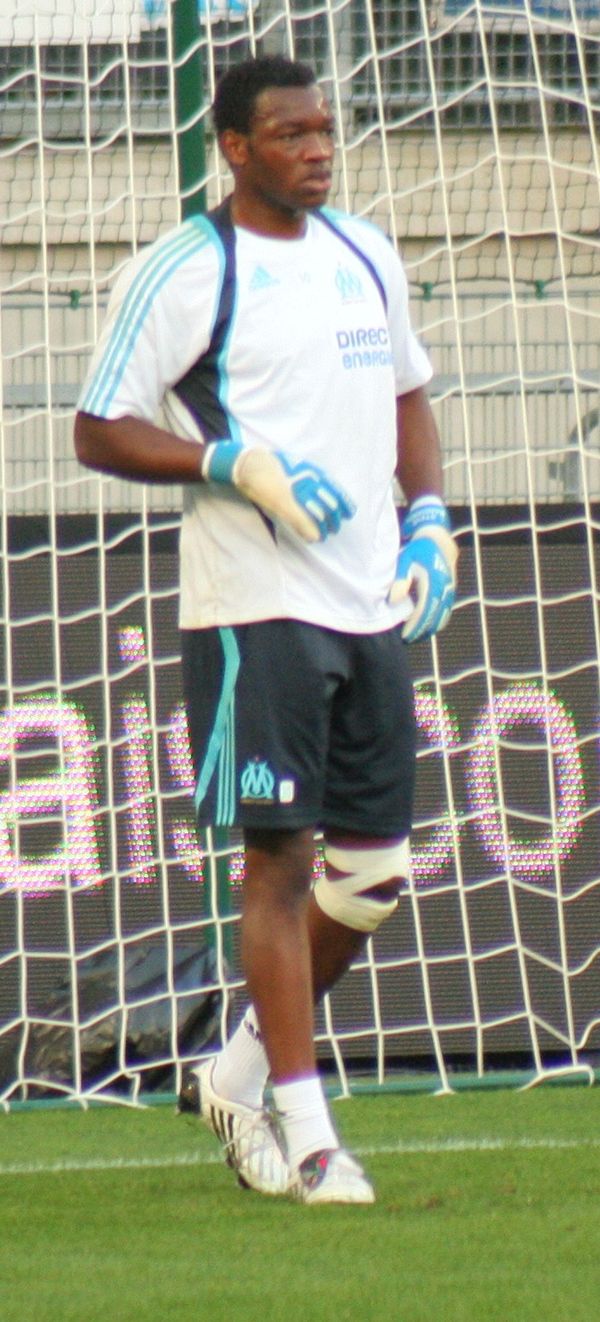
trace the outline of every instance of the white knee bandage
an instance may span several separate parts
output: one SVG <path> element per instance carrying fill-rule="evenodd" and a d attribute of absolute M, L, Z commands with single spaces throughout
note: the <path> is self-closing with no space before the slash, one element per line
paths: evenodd
<path fill-rule="evenodd" d="M 366 893 L 376 886 L 396 878 L 408 877 L 410 858 L 408 838 L 386 846 L 368 849 L 339 848 L 332 845 L 325 845 L 326 874 L 318 879 L 314 889 L 315 899 L 324 913 L 344 926 L 363 932 L 373 932 L 397 907 L 399 897 L 379 898 Z"/>

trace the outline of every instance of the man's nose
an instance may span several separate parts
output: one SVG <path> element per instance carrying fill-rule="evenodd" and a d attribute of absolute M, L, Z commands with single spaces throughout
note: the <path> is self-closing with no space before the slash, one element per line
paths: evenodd
<path fill-rule="evenodd" d="M 331 137 L 328 133 L 320 132 L 313 132 L 306 139 L 304 155 L 310 159 L 328 160 L 332 158 L 334 151 L 334 145 Z"/>

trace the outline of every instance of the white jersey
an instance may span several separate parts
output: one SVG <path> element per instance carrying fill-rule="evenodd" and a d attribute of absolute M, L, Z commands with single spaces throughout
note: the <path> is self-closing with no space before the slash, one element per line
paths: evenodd
<path fill-rule="evenodd" d="M 224 247 L 209 219 L 196 216 L 142 252 L 119 279 L 78 408 L 109 420 L 128 415 L 155 421 L 162 405 L 167 426 L 179 436 L 198 440 L 225 437 L 282 451 L 292 460 L 312 460 L 348 493 L 357 513 L 323 543 L 306 544 L 282 526 L 274 526 L 235 489 L 211 483 L 185 486 L 181 534 L 180 624 L 187 629 L 273 618 L 293 618 L 347 632 L 365 633 L 386 630 L 409 615 L 408 602 L 391 607 L 386 598 L 394 575 L 400 537 L 392 490 L 396 458 L 396 397 L 428 382 L 432 367 L 410 328 L 407 283 L 400 260 L 383 234 L 367 222 L 328 210 L 308 216 L 305 236 L 295 240 L 269 238 L 236 226 L 234 300 L 213 361 L 205 359 L 222 306 Z"/>

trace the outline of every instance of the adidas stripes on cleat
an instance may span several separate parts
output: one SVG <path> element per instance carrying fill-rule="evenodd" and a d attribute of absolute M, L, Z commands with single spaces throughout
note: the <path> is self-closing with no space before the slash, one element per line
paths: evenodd
<path fill-rule="evenodd" d="M 254 1108 L 222 1098 L 215 1092 L 212 1082 L 214 1058 L 190 1071 L 179 1098 L 179 1110 L 197 1113 L 222 1145 L 226 1163 L 236 1172 L 240 1185 L 265 1194 L 280 1195 L 289 1191 L 289 1168 L 279 1143 L 274 1118 L 267 1109 Z"/>
<path fill-rule="evenodd" d="M 374 1190 L 360 1167 L 353 1157 L 343 1149 L 332 1149 L 313 1153 L 302 1162 L 295 1177 L 292 1181 L 290 1191 L 296 1200 L 308 1204 L 338 1203 L 343 1204 L 372 1204 L 375 1200 Z"/>

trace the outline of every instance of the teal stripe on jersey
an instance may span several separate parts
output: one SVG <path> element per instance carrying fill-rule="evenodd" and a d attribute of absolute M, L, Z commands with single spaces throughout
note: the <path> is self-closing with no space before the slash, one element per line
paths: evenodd
<path fill-rule="evenodd" d="M 230 316 L 222 348 L 217 360 L 218 386 L 218 394 L 220 402 L 227 416 L 229 425 L 229 434 L 233 440 L 243 443 L 238 420 L 229 408 L 230 376 L 228 370 L 227 363 L 233 327 L 235 319 L 238 301 L 238 284 L 236 279 L 234 287 Z"/>
<path fill-rule="evenodd" d="M 228 626 L 218 630 L 223 651 L 224 665 L 222 685 L 213 728 L 208 744 L 205 759 L 200 771 L 195 793 L 195 804 L 197 810 L 203 802 L 217 765 L 219 770 L 217 814 L 222 819 L 216 821 L 214 825 L 228 825 L 232 822 L 235 808 L 234 727 L 234 709 L 235 689 L 240 663 L 240 654 L 234 630 Z M 231 820 L 222 820 L 227 814 Z"/>
<path fill-rule="evenodd" d="M 209 241 L 210 233 L 202 223 L 203 217 L 191 219 L 161 244 L 137 274 L 130 287 L 121 308 L 104 356 L 79 407 L 82 411 L 101 416 L 106 413 L 119 385 L 144 321 L 155 297 L 179 265 Z"/>

